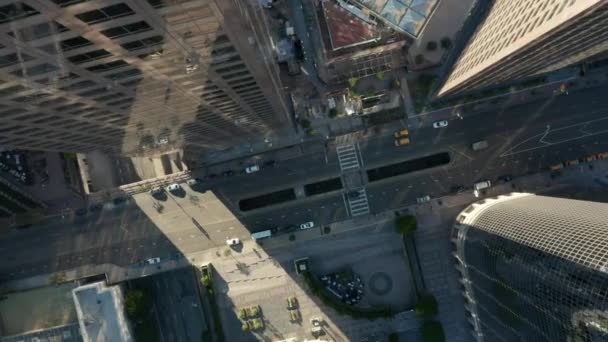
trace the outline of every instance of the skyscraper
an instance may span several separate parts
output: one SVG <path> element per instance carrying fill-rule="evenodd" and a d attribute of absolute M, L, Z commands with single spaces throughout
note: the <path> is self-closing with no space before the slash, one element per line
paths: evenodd
<path fill-rule="evenodd" d="M 221 149 L 259 139 L 286 125 L 287 112 L 275 68 L 267 46 L 264 23 L 260 21 L 260 8 L 254 8 L 255 2 L 235 0 L 24 0 L 0 4 L 0 144 L 19 148 L 82 152 L 100 150 L 108 153 L 133 154 L 154 146 L 190 147 L 196 149 Z"/>
<path fill-rule="evenodd" d="M 447 79 L 439 91 L 438 96 L 475 89 L 551 71 L 585 60 L 608 50 L 608 1 L 602 0 L 537 0 L 533 1 L 521 0 L 495 0 L 488 10 L 486 16 L 470 39 L 453 66 Z"/>
<path fill-rule="evenodd" d="M 459 215 L 454 227 L 452 241 L 455 248 L 456 267 L 461 275 L 462 287 L 472 329 L 477 341 L 606 341 L 608 337 L 608 204 L 539 196 L 522 193 L 513 193 L 473 203 Z"/>

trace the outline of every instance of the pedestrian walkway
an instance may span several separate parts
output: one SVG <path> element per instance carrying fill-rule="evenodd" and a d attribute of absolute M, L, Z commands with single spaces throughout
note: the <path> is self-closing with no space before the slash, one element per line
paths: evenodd
<path fill-rule="evenodd" d="M 344 145 L 336 146 L 336 151 L 337 151 L 340 168 L 342 172 L 353 169 L 359 169 L 360 165 L 357 154 L 357 148 L 353 143 L 348 145 Z"/>
<path fill-rule="evenodd" d="M 349 212 L 352 217 L 360 216 L 369 214 L 370 210 L 368 200 L 366 194 L 365 187 L 357 190 L 349 192 L 348 194 L 344 194 L 348 203 Z"/>

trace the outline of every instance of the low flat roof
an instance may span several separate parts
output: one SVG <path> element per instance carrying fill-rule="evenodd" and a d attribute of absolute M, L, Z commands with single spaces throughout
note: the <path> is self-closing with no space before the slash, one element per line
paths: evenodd
<path fill-rule="evenodd" d="M 336 2 L 332 0 L 323 0 L 323 5 L 325 20 L 327 24 L 332 48 L 334 50 L 350 47 L 380 38 L 381 34 L 373 25 L 367 23 L 341 6 Z"/>
<path fill-rule="evenodd" d="M 98 282 L 79 287 L 73 290 L 73 295 L 80 326 L 82 337 L 85 342 L 130 342 L 134 341 L 127 321 L 124 313 L 122 292 L 119 286 L 106 286 L 104 282 Z"/>

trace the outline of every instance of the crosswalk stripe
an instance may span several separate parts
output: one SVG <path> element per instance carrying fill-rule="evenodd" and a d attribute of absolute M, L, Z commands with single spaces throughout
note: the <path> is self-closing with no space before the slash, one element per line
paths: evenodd
<path fill-rule="evenodd" d="M 350 215 L 354 217 L 355 216 L 359 216 L 368 214 L 370 212 L 369 205 L 365 189 L 364 188 L 356 190 L 360 195 L 356 198 L 349 198 L 348 194 L 344 194 L 347 200 L 349 208 Z"/>
<path fill-rule="evenodd" d="M 351 145 L 342 145 L 336 146 L 336 151 L 337 151 L 340 168 L 343 171 L 351 169 L 359 168 L 360 166 L 357 154 L 357 150 L 354 145 L 350 144 Z"/>

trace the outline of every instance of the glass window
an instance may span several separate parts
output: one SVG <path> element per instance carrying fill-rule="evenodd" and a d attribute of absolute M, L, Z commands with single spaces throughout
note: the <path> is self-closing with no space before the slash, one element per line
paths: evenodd
<path fill-rule="evenodd" d="M 95 10 L 82 13 L 76 15 L 77 18 L 89 24 L 99 23 L 122 17 L 127 16 L 134 14 L 134 11 L 130 7 L 125 4 L 118 4 L 106 7 Z"/>
<path fill-rule="evenodd" d="M 59 33 L 69 31 L 68 28 L 54 21 L 50 22 L 46 22 L 21 29 L 20 30 L 17 38 L 13 32 L 7 32 L 11 37 L 19 39 L 20 41 L 27 42 L 46 37 Z"/>
<path fill-rule="evenodd" d="M 57 66 L 46 63 L 44 63 L 26 69 L 25 74 L 23 73 L 23 69 L 16 70 L 10 73 L 19 76 L 35 76 L 50 72 L 55 71 L 59 69 Z"/>
<path fill-rule="evenodd" d="M 67 51 L 78 48 L 91 45 L 93 44 L 88 40 L 82 37 L 76 37 L 70 39 L 64 40 L 61 42 L 61 46 L 63 50 L 63 51 Z"/>
<path fill-rule="evenodd" d="M 52 0 L 53 2 L 61 7 L 67 7 L 76 4 L 85 2 L 90 0 Z"/>
<path fill-rule="evenodd" d="M 95 65 L 88 68 L 86 69 L 92 72 L 98 73 L 103 72 L 125 66 L 129 64 L 122 60 L 116 60 L 118 61 L 114 61 L 106 63 Z"/>
<path fill-rule="evenodd" d="M 131 51 L 153 46 L 162 43 L 165 39 L 161 36 L 153 36 L 148 38 L 147 38 L 130 42 L 122 44 L 120 45 L 125 49 Z"/>
<path fill-rule="evenodd" d="M 102 31 L 100 32 L 109 38 L 114 39 L 125 36 L 138 33 L 147 31 L 153 28 L 144 21 L 140 21 L 133 23 L 129 24 L 108 29 Z"/>
<path fill-rule="evenodd" d="M 72 62 L 72 63 L 79 64 L 87 62 L 93 60 L 105 57 L 111 55 L 109 52 L 103 49 L 99 49 L 101 50 L 96 50 L 92 51 L 82 54 L 73 56 L 68 58 L 68 60 Z"/>
<path fill-rule="evenodd" d="M 0 24 L 9 22 L 34 15 L 39 14 L 39 12 L 34 9 L 26 4 L 21 2 L 18 2 L 0 7 Z"/>
<path fill-rule="evenodd" d="M 31 56 L 21 53 L 19 57 L 16 53 L 12 53 L 4 56 L 0 56 L 0 68 L 10 66 L 19 63 L 20 59 L 25 62 L 34 59 Z"/>

